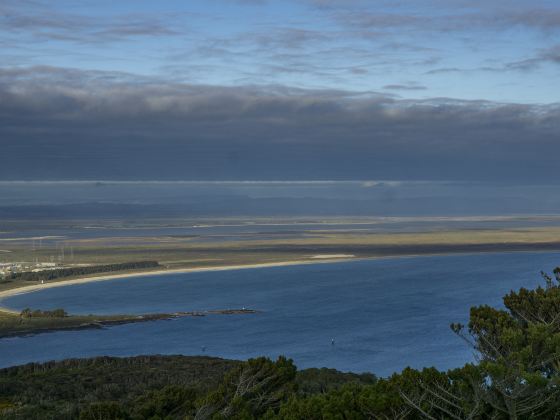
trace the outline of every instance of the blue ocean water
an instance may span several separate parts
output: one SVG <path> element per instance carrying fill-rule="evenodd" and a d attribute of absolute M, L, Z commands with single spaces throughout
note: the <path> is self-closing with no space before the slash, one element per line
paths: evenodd
<path fill-rule="evenodd" d="M 167 354 L 206 355 L 237 359 L 244 359 L 263 355 L 273 357 L 284 355 L 293 358 L 298 367 L 327 367 L 356 372 L 369 371 L 384 376 L 408 366 L 416 367 L 433 366 L 444 369 L 460 366 L 473 359 L 472 350 L 449 330 L 449 322 L 467 322 L 470 306 L 481 304 L 501 305 L 501 297 L 510 290 L 542 284 L 540 270 L 550 271 L 560 263 L 560 253 L 498 253 L 494 254 L 414 257 L 268 268 L 181 274 L 133 278 L 48 289 L 5 299 L 2 304 L 19 310 L 25 307 L 48 309 L 63 307 L 71 313 L 146 313 L 241 308 L 257 309 L 260 313 L 243 315 L 217 315 L 116 326 L 100 330 L 56 332 L 0 340 L 0 367 L 36 361 L 103 355 L 125 356 L 143 354 Z"/>

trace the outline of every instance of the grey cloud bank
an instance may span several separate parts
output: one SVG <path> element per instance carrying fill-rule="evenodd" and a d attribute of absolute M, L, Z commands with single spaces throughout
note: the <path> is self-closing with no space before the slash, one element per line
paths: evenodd
<path fill-rule="evenodd" d="M 251 86 L 229 87 L 191 85 L 114 72 L 88 71 L 50 67 L 0 68 L 0 144 L 4 158 L 0 170 L 0 179 L 193 179 L 197 180 L 354 179 L 438 180 L 557 183 L 557 157 L 560 151 L 560 108 L 559 104 L 539 105 L 507 104 L 484 101 L 464 101 L 442 98 L 426 100 L 403 100 L 381 93 L 286 88 L 281 86 Z"/>

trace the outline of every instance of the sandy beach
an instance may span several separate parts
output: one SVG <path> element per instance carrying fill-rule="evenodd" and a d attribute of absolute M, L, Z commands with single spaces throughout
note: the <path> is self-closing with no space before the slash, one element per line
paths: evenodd
<path fill-rule="evenodd" d="M 308 255 L 303 259 L 262 263 L 215 266 L 208 266 L 173 269 L 162 269 L 151 271 L 144 271 L 108 274 L 77 278 L 66 280 L 60 280 L 42 284 L 36 284 L 0 291 L 0 312 L 16 314 L 20 313 L 3 305 L 3 299 L 16 295 L 33 292 L 50 288 L 83 284 L 94 282 L 129 278 L 134 277 L 142 277 L 172 274 L 236 270 L 266 268 L 288 266 L 325 264 L 376 259 L 397 258 L 440 255 L 461 255 L 499 252 L 518 253 L 548 251 L 548 249 L 516 249 L 510 246 L 505 249 L 499 248 L 481 249 L 476 247 L 468 249 L 460 248 L 452 252 L 450 250 L 432 249 L 428 252 L 422 253 L 415 252 L 389 255 L 367 256 L 356 256 L 352 254 L 324 254 Z"/>
<path fill-rule="evenodd" d="M 20 313 L 2 305 L 2 300 L 8 297 L 56 287 L 61 287 L 103 281 L 136 277 L 142 277 L 171 274 L 235 270 L 276 267 L 299 265 L 320 264 L 358 260 L 359 258 L 327 258 L 316 260 L 298 260 L 279 262 L 264 263 L 210 267 L 202 267 L 179 269 L 167 269 L 151 271 L 137 272 L 133 272 L 121 274 L 112 274 L 79 278 L 68 280 L 64 280 L 41 284 L 37 284 L 0 291 L 0 311 L 15 314 Z"/>

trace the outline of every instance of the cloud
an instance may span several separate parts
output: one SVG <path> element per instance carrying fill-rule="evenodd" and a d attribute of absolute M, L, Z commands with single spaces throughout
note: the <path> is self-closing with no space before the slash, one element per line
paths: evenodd
<path fill-rule="evenodd" d="M 560 45 L 556 45 L 551 47 L 539 49 L 532 57 L 495 66 L 485 66 L 474 68 L 465 69 L 455 68 L 439 68 L 430 70 L 424 73 L 426 75 L 434 75 L 446 73 L 470 73 L 479 71 L 486 72 L 497 72 L 522 71 L 531 71 L 537 69 L 544 64 L 560 64 Z"/>
<path fill-rule="evenodd" d="M 268 3 L 268 1 L 266 0 L 220 0 L 226 3 L 234 3 L 248 5 L 263 5 Z"/>
<path fill-rule="evenodd" d="M 174 15 L 150 15 L 135 13 L 96 17 L 90 15 L 71 13 L 39 3 L 24 1 L 22 2 L 8 2 L 0 7 L 0 28 L 9 33 L 26 35 L 36 39 L 86 43 L 102 43 L 127 40 L 139 37 L 177 36 L 184 33 L 184 29 L 178 30 L 173 27 Z"/>
<path fill-rule="evenodd" d="M 533 70 L 539 67 L 543 64 L 548 63 L 556 64 L 560 64 L 560 44 L 546 49 L 542 49 L 534 56 L 530 58 L 522 60 L 509 63 L 504 67 L 509 70 L 523 70 L 521 71 Z"/>
<path fill-rule="evenodd" d="M 517 71 L 537 68 L 546 57 L 534 57 L 528 53 L 536 41 L 544 48 L 555 39 L 560 12 L 552 2 L 537 0 L 533 2 L 513 1 L 465 1 L 419 0 L 412 2 L 349 0 L 296 0 L 277 7 L 274 2 L 257 0 L 214 0 L 211 7 L 193 6 L 192 2 L 158 3 L 147 8 L 132 1 L 119 2 L 119 7 L 92 8 L 90 3 L 70 7 L 68 2 L 21 1 L 5 0 L 0 3 L 0 59 L 5 65 L 18 66 L 34 64 L 67 65 L 78 60 L 82 67 L 165 73 L 167 77 L 203 83 L 241 84 L 276 83 L 317 87 L 343 86 L 349 89 L 361 89 L 365 86 L 397 85 L 399 80 L 440 74 L 455 71 Z M 521 43 L 515 51 L 507 46 L 525 34 L 530 34 L 531 42 Z M 503 56 L 494 52 L 507 50 Z M 460 70 L 463 65 L 474 70 Z M 535 90 L 534 97 L 544 96 Z M 258 6 L 253 9 L 239 4 Z M 433 84 L 435 90 L 444 84 Z"/>
<path fill-rule="evenodd" d="M 483 2 L 476 1 L 466 2 L 447 2 L 436 0 L 420 0 L 413 2 L 396 2 L 380 1 L 375 8 L 367 7 L 367 2 L 357 0 L 353 1 L 325 0 L 311 0 L 307 2 L 320 10 L 326 11 L 335 21 L 346 26 L 368 28 L 377 28 L 424 31 L 432 32 L 471 31 L 475 29 L 490 30 L 509 30 L 513 27 L 521 27 L 546 32 L 558 32 L 560 27 L 560 10 L 546 1 L 522 2 L 515 3 L 503 1 Z"/>
<path fill-rule="evenodd" d="M 508 182 L 531 179 L 551 182 L 557 180 L 557 157 L 560 152 L 560 108 L 559 104 L 545 105 L 504 104 L 485 101 L 462 101 L 443 98 L 426 100 L 401 100 L 374 92 L 298 89 L 276 85 L 231 87 L 191 85 L 119 73 L 92 72 L 52 67 L 0 68 L 0 145 L 5 159 L 0 167 L 0 178 L 5 179 L 263 179 L 304 179 L 487 180 Z"/>
<path fill-rule="evenodd" d="M 410 91 L 427 90 L 426 86 L 419 85 L 417 84 L 412 83 L 408 84 L 395 84 L 387 85 L 383 86 L 383 89 L 388 90 L 397 90 Z"/>
<path fill-rule="evenodd" d="M 430 70 L 424 73 L 424 74 L 428 75 L 432 75 L 448 73 L 459 73 L 465 71 L 465 70 L 458 68 L 454 67 L 450 67 L 448 68 L 439 68 Z"/>

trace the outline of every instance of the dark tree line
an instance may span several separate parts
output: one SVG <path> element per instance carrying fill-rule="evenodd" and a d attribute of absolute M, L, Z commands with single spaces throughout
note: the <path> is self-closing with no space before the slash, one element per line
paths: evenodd
<path fill-rule="evenodd" d="M 27 308 L 21 311 L 20 316 L 24 318 L 63 318 L 69 315 L 67 313 L 64 309 L 44 310 L 34 310 Z"/>
<path fill-rule="evenodd" d="M 33 272 L 20 272 L 12 273 L 6 276 L 6 280 L 42 281 L 49 281 L 67 277 L 71 277 L 110 272 L 129 270 L 135 270 L 161 267 L 157 261 L 138 261 L 136 262 L 131 262 L 101 265 L 78 267 L 73 267 Z"/>

